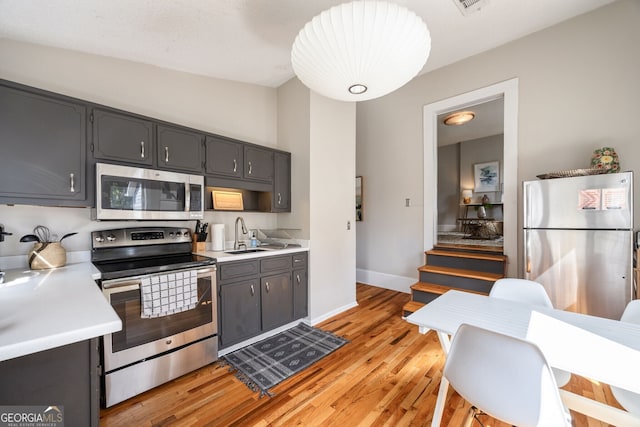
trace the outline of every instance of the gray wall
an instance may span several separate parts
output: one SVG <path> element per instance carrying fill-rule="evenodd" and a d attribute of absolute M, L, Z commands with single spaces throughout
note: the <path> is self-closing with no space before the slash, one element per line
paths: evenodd
<path fill-rule="evenodd" d="M 424 263 L 423 244 L 423 214 L 425 206 L 431 210 L 432 200 L 423 200 L 423 170 L 434 165 L 423 165 L 423 106 L 438 101 L 514 78 L 519 78 L 518 157 L 518 189 L 522 180 L 535 179 L 537 174 L 552 171 L 587 167 L 593 149 L 606 145 L 616 147 L 624 170 L 634 170 L 640 155 L 640 121 L 635 116 L 638 110 L 640 57 L 637 52 L 640 39 L 640 1 L 620 0 L 612 4 L 497 48 L 418 77 L 394 93 L 375 100 L 359 103 L 357 109 L 357 174 L 367 177 L 367 215 L 362 227 L 358 225 L 357 248 L 358 278 L 379 279 L 379 283 L 402 284 L 408 292 L 408 284 L 417 279 L 416 268 Z M 404 197 L 412 197 L 413 207 L 404 208 Z M 640 209 L 635 210 L 635 221 L 640 225 Z M 635 196 L 639 201 L 640 191 L 636 185 Z M 521 211 L 520 194 L 517 207 Z"/>
<path fill-rule="evenodd" d="M 438 165 L 442 165 L 438 168 L 438 231 L 453 231 L 457 229 L 457 221 L 460 201 L 461 197 L 460 188 L 460 151 L 461 143 L 438 147 Z"/>
<path fill-rule="evenodd" d="M 438 147 L 438 207 L 438 231 L 450 231 L 458 229 L 457 218 L 463 215 L 460 207 L 462 189 L 474 189 L 474 164 L 498 160 L 500 167 L 499 175 L 501 183 L 503 176 L 503 134 L 491 136 Z M 501 202 L 501 192 L 482 192 L 473 194 L 471 203 L 479 203 L 485 193 L 492 202 Z M 489 212 L 490 216 L 502 220 L 502 209 L 496 209 Z M 473 212 L 469 215 L 473 218 Z"/>

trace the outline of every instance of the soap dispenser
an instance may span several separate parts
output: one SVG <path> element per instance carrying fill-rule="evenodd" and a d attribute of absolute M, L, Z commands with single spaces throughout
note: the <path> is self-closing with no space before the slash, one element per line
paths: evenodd
<path fill-rule="evenodd" d="M 255 231 L 251 231 L 250 243 L 250 247 L 255 248 L 259 245 L 258 244 Z"/>

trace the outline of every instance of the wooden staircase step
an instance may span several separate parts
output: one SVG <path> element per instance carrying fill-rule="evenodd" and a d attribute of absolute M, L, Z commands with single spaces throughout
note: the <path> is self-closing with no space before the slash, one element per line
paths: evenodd
<path fill-rule="evenodd" d="M 429 265 L 425 265 L 418 268 L 419 272 L 424 272 L 433 273 L 452 276 L 463 277 L 473 279 L 495 282 L 497 280 L 504 277 L 503 274 L 484 272 L 446 267 L 434 266 Z"/>
<path fill-rule="evenodd" d="M 453 287 L 444 285 L 422 282 L 418 282 L 411 286 L 411 289 L 415 291 L 426 292 L 441 295 L 450 290 L 454 290 L 472 293 L 483 295 L 487 295 L 486 292 L 477 291 L 468 289 L 460 288 Z"/>
<path fill-rule="evenodd" d="M 502 262 L 506 261 L 507 257 L 502 254 L 492 254 L 476 252 L 461 252 L 457 251 L 447 250 L 431 249 L 433 250 L 425 251 L 426 255 L 442 256 L 460 258 L 473 259 L 477 259 L 489 261 Z"/>
<path fill-rule="evenodd" d="M 414 312 L 425 306 L 427 304 L 415 301 L 408 301 L 403 307 L 403 316 L 405 316 Z"/>

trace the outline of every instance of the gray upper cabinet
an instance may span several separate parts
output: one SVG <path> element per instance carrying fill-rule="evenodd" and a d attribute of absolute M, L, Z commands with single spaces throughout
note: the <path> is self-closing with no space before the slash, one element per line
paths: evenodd
<path fill-rule="evenodd" d="M 245 145 L 244 150 L 244 178 L 247 179 L 269 182 L 273 182 L 274 163 L 273 150 L 262 148 L 255 146 Z"/>
<path fill-rule="evenodd" d="M 204 161 L 204 134 L 194 132 L 190 130 L 177 127 L 162 125 L 158 125 L 156 130 L 157 138 L 157 163 L 158 167 L 202 174 Z"/>
<path fill-rule="evenodd" d="M 291 210 L 290 196 L 291 192 L 291 182 L 290 178 L 291 172 L 291 157 L 290 153 L 274 152 L 274 189 L 272 195 L 272 212 L 290 212 Z"/>
<path fill-rule="evenodd" d="M 215 175 L 232 178 L 243 178 L 243 172 L 244 145 L 242 143 L 222 138 L 207 136 L 205 141 L 206 149 L 206 169 L 205 171 L 207 175 Z"/>
<path fill-rule="evenodd" d="M 94 158 L 128 163 L 133 163 L 148 166 L 153 166 L 155 149 L 153 135 L 153 123 L 147 120 L 106 110 L 94 109 L 92 113 L 93 129 L 93 152 Z"/>
<path fill-rule="evenodd" d="M 0 144 L 3 148 L 2 153 L 2 165 L 0 169 L 0 200 L 4 203 L 30 203 L 48 205 L 71 206 L 86 205 L 86 107 L 82 104 L 65 97 L 57 97 L 35 90 L 33 92 L 0 83 Z"/>

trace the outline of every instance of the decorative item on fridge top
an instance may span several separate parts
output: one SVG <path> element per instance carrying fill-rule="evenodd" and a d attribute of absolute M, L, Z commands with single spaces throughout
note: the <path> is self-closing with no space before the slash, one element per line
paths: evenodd
<path fill-rule="evenodd" d="M 620 171 L 620 167 L 618 155 L 613 147 L 604 147 L 595 150 L 591 158 L 591 166 L 598 169 L 606 170 L 606 173 L 615 173 Z"/>
<path fill-rule="evenodd" d="M 51 233 L 48 227 L 39 225 L 34 228 L 33 234 L 28 234 L 21 237 L 20 242 L 33 242 L 35 243 L 28 255 L 28 262 L 30 269 L 37 270 L 61 267 L 66 265 L 66 251 L 61 242 L 66 238 L 77 234 L 76 232 L 68 233 L 58 239 L 58 235 Z"/>

